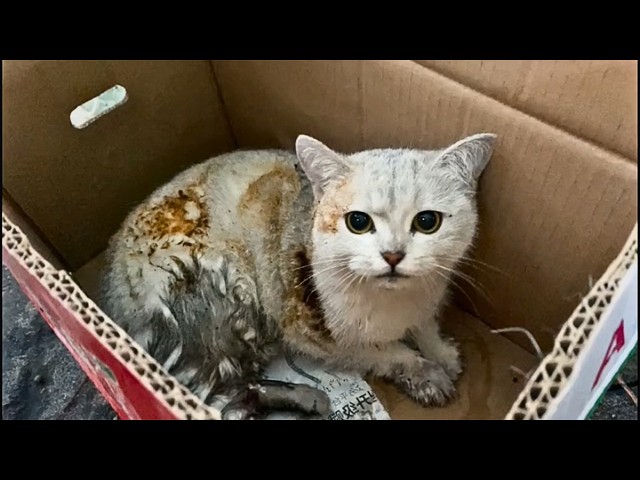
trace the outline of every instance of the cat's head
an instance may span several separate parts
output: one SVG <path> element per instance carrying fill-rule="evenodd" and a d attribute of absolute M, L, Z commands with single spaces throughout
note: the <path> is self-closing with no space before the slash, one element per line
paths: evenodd
<path fill-rule="evenodd" d="M 396 289 L 412 283 L 410 279 L 432 276 L 439 271 L 444 277 L 466 252 L 474 239 L 478 222 L 475 198 L 478 181 L 491 156 L 496 136 L 492 134 L 478 134 L 465 138 L 442 150 L 388 149 L 368 150 L 349 155 L 337 153 L 319 141 L 307 136 L 298 136 L 296 150 L 302 168 L 312 184 L 316 207 L 312 234 L 315 272 L 338 268 L 342 274 L 335 277 L 350 277 Z"/>

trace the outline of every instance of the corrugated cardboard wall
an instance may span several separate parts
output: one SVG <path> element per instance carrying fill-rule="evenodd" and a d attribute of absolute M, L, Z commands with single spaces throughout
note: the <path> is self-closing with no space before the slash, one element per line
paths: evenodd
<path fill-rule="evenodd" d="M 637 162 L 637 60 L 470 60 L 466 61 L 452 60 L 417 60 L 417 62 L 513 107 L 622 155 Z"/>
<path fill-rule="evenodd" d="M 296 135 L 303 133 L 315 136 L 340 151 L 387 146 L 441 147 L 475 132 L 491 131 L 499 134 L 499 143 L 493 159 L 481 182 L 480 203 L 482 222 L 476 258 L 492 266 L 469 270 L 485 293 L 459 282 L 467 294 L 458 297 L 468 310 L 494 326 L 522 326 L 529 329 L 548 349 L 556 331 L 578 303 L 580 293 L 587 292 L 589 275 L 596 279 L 616 256 L 634 225 L 636 214 L 636 164 L 537 119 L 411 61 L 214 61 L 214 67 L 238 146 L 292 148 Z"/>
<path fill-rule="evenodd" d="M 5 61 L 3 67 L 3 186 L 63 256 L 72 269 L 78 268 L 105 247 L 108 239 L 117 229 L 127 213 L 151 191 L 185 168 L 214 154 L 232 149 L 234 144 L 213 80 L 210 62 L 203 61 Z M 129 102 L 82 130 L 77 130 L 70 123 L 69 115 L 74 108 L 116 84 L 122 84 L 128 91 Z"/>

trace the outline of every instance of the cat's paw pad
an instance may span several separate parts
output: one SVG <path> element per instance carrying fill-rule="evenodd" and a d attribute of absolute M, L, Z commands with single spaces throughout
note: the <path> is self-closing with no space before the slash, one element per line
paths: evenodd
<path fill-rule="evenodd" d="M 444 406 L 455 394 L 455 387 L 449 375 L 442 366 L 438 363 L 423 359 L 420 359 L 417 365 L 409 371 L 403 371 L 394 379 L 394 383 L 399 387 L 416 402 L 423 406 Z"/>

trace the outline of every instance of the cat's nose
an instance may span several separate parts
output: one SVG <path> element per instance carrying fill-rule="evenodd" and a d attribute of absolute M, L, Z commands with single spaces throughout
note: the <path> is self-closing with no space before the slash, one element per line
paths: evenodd
<path fill-rule="evenodd" d="M 382 256 L 387 263 L 392 267 L 396 267 L 402 260 L 405 256 L 405 253 L 400 251 L 396 251 L 394 252 L 385 252 L 381 253 Z"/>

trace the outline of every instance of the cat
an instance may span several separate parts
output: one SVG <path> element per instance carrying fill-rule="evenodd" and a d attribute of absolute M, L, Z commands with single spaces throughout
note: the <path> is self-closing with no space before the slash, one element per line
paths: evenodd
<path fill-rule="evenodd" d="M 462 365 L 457 344 L 439 333 L 438 314 L 447 298 L 450 277 L 476 237 L 478 217 L 475 197 L 478 181 L 493 152 L 495 134 L 475 134 L 439 150 L 397 149 L 372 149 L 350 154 L 338 153 L 313 137 L 299 135 L 293 152 L 282 150 L 258 150 L 227 152 L 188 169 L 157 190 L 131 212 L 109 243 L 103 295 L 106 312 L 117 322 L 170 373 L 208 404 L 221 405 L 224 418 L 258 418 L 265 408 L 290 408 L 312 416 L 324 415 L 330 407 L 327 396 L 318 390 L 262 381 L 259 376 L 267 363 L 281 352 L 310 356 L 329 367 L 387 379 L 422 406 L 442 406 L 453 396 Z"/>

